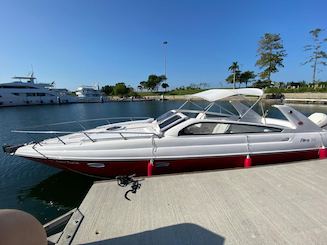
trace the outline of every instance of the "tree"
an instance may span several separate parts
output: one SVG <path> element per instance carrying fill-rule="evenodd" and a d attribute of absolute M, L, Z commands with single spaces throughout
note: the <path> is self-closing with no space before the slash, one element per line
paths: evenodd
<path fill-rule="evenodd" d="M 235 73 L 229 75 L 225 80 L 229 83 L 233 84 L 233 88 L 235 88 L 235 84 L 240 82 L 240 76 L 241 72 L 240 71 L 236 71 Z"/>
<path fill-rule="evenodd" d="M 262 89 L 271 87 L 272 84 L 270 80 L 267 80 L 263 81 L 260 80 L 256 81 L 253 85 L 253 87 L 257 88 L 261 88 Z"/>
<path fill-rule="evenodd" d="M 143 90 L 143 86 L 142 85 L 138 85 L 137 87 L 139 91 L 142 91 Z"/>
<path fill-rule="evenodd" d="M 148 89 L 147 86 L 146 81 L 141 81 L 138 86 L 138 87 L 140 90 L 147 89 Z"/>
<path fill-rule="evenodd" d="M 269 79 L 267 80 L 271 81 L 271 74 L 274 73 L 278 72 L 278 68 L 280 67 L 284 67 L 283 62 L 285 56 L 287 55 L 285 50 L 284 49 L 280 35 L 281 34 L 277 34 L 265 33 L 264 35 L 259 42 L 259 46 L 257 51 L 260 58 L 257 60 L 256 65 L 261 69 L 265 69 L 259 74 L 261 79 Z"/>
<path fill-rule="evenodd" d="M 159 76 L 152 74 L 153 75 L 149 75 L 148 79 L 149 80 L 140 82 L 140 84 L 146 88 L 147 89 L 152 90 L 150 91 L 157 90 L 159 86 L 163 81 L 167 80 L 166 76 L 164 75 Z"/>
<path fill-rule="evenodd" d="M 313 77 L 312 82 L 315 83 L 316 81 L 316 75 L 317 71 L 319 72 L 320 70 L 317 70 L 318 65 L 322 65 L 326 67 L 327 63 L 325 60 L 327 59 L 327 54 L 326 52 L 322 50 L 322 43 L 327 42 L 327 38 L 326 38 L 322 40 L 318 37 L 323 30 L 319 28 L 315 28 L 317 29 L 312 30 L 309 32 L 311 35 L 313 39 L 313 44 L 308 45 L 304 46 L 304 50 L 306 51 L 310 51 L 311 53 L 307 60 L 303 63 L 306 64 L 310 63 L 312 68 L 313 68 Z"/>
<path fill-rule="evenodd" d="M 117 96 L 124 96 L 128 95 L 131 91 L 131 89 L 126 86 L 124 82 L 119 82 L 121 83 L 116 83 L 116 84 L 113 89 L 113 94 Z"/>
<path fill-rule="evenodd" d="M 159 83 L 160 83 L 158 78 L 160 78 L 156 75 L 149 75 L 147 82 L 147 87 L 152 91 L 158 88 Z"/>
<path fill-rule="evenodd" d="M 230 71 L 232 71 L 233 75 L 233 87 L 235 90 L 236 75 L 238 74 L 235 74 L 239 71 L 239 67 L 238 62 L 233 62 L 232 65 L 227 69 Z"/>
<path fill-rule="evenodd" d="M 200 88 L 203 89 L 209 88 L 209 84 L 206 82 L 201 82 L 199 85 Z"/>
<path fill-rule="evenodd" d="M 240 75 L 239 79 L 240 83 L 245 83 L 246 86 L 246 88 L 249 82 L 253 82 L 253 78 L 254 80 L 256 76 L 253 71 L 245 71 L 246 72 L 242 72 Z"/>
<path fill-rule="evenodd" d="M 164 90 L 166 93 L 166 89 L 169 87 L 168 83 L 162 83 L 161 86 Z"/>
<path fill-rule="evenodd" d="M 101 88 L 101 91 L 105 93 L 107 96 L 112 95 L 114 86 L 106 85 L 105 86 Z"/>

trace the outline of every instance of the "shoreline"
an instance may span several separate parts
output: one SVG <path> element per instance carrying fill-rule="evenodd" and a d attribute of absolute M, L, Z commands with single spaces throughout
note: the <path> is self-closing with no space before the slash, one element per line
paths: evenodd
<path fill-rule="evenodd" d="M 285 93 L 283 94 L 285 97 L 283 101 L 287 103 L 304 104 L 327 104 L 327 93 L 313 93 L 309 92 L 311 93 Z M 166 100 L 188 100 L 187 95 L 165 95 L 164 98 Z M 151 95 L 149 96 L 145 96 L 144 98 L 148 100 L 161 100 L 163 96 L 159 95 Z M 277 100 L 275 99 L 266 99 L 267 96 L 272 95 L 272 93 L 265 93 L 264 95 L 264 99 L 269 101 L 273 100 Z"/>
<path fill-rule="evenodd" d="M 327 93 L 315 93 L 309 92 L 311 93 L 284 93 L 284 99 L 274 98 L 266 98 L 274 94 L 270 93 L 265 93 L 262 98 L 269 103 L 283 103 L 304 105 L 308 104 L 317 105 L 327 105 Z M 162 95 L 151 95 L 147 96 L 144 96 L 140 98 L 123 98 L 116 96 L 108 96 L 106 101 L 102 102 L 82 102 L 64 103 L 61 105 L 68 104 L 91 103 L 99 103 L 122 102 L 137 102 L 158 101 L 162 101 L 163 99 Z M 165 95 L 163 100 L 172 101 L 184 101 L 188 100 L 188 95 Z M 21 106 L 45 105 L 59 105 L 57 104 L 30 104 L 26 105 L 20 105 L 4 106 L 0 106 L 0 108 L 7 108 Z M 198 99 L 193 99 L 196 100 Z"/>

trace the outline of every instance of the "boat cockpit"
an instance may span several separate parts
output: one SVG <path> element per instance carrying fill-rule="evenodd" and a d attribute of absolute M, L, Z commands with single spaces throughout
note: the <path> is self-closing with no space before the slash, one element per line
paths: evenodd
<path fill-rule="evenodd" d="M 225 93 L 221 93 L 221 90 L 217 91 L 209 90 L 191 96 L 191 98 L 200 98 L 210 102 L 208 106 L 202 107 L 194 103 L 190 99 L 184 103 L 181 107 L 175 110 L 171 110 L 158 117 L 153 123 L 158 125 L 159 129 L 161 135 L 170 136 L 203 135 L 230 134 L 265 133 L 283 132 L 302 131 L 315 131 L 321 129 L 317 124 L 292 108 L 286 105 L 274 105 L 273 108 L 280 114 L 279 118 L 269 117 L 263 108 L 262 102 L 260 106 L 261 113 L 254 110 L 254 106 L 261 101 L 262 90 L 252 89 L 229 90 Z M 259 97 L 253 104 L 249 106 L 242 102 L 238 99 L 229 101 L 229 103 L 232 107 L 227 109 L 216 103 L 219 99 L 241 94 L 243 99 L 245 94 Z M 191 103 L 200 109 L 194 110 L 184 109 L 187 103 Z M 215 106 L 218 110 L 212 111 Z"/>
<path fill-rule="evenodd" d="M 235 115 L 231 115 L 231 116 L 216 114 L 212 112 L 208 114 L 202 111 L 194 111 L 190 112 L 190 110 L 182 111 L 184 110 L 172 110 L 155 119 L 154 123 L 158 123 L 161 133 L 165 134 L 165 136 L 175 136 L 198 135 L 232 134 L 253 133 L 261 133 L 282 132 L 286 128 L 281 125 L 265 125 L 261 123 L 245 121 L 235 120 L 235 118 L 240 118 Z"/>

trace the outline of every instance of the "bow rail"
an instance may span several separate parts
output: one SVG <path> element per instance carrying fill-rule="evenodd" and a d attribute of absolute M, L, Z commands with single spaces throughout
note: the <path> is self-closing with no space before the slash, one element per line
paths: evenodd
<path fill-rule="evenodd" d="M 91 141 L 96 143 L 97 139 L 91 136 L 102 134 L 116 134 L 120 135 L 122 139 L 127 140 L 128 135 L 149 135 L 153 136 L 160 137 L 160 135 L 156 133 L 148 132 L 135 132 L 121 131 L 117 130 L 113 131 L 108 130 L 104 131 L 89 131 L 82 123 L 88 122 L 92 122 L 103 121 L 107 123 L 105 124 L 98 125 L 98 127 L 105 126 L 109 126 L 114 123 L 133 121 L 143 120 L 150 119 L 149 117 L 113 117 L 109 118 L 89 119 L 84 120 L 74 121 L 60 122 L 51 124 L 47 124 L 35 126 L 28 129 L 13 130 L 10 132 L 17 133 L 21 133 L 31 135 L 49 135 L 47 134 L 53 135 L 63 144 L 68 144 L 64 140 L 62 136 L 64 134 L 70 134 L 79 133 L 84 135 Z M 58 126 L 67 125 L 70 124 L 74 124 L 79 126 L 80 130 L 36 130 L 34 129 L 45 127 Z M 41 141 L 33 139 L 35 144 L 42 146 Z M 102 140 L 107 138 L 101 138 Z M 116 120 L 116 122 L 112 121 Z"/>
<path fill-rule="evenodd" d="M 48 124 L 43 124 L 35 126 L 28 127 L 29 129 L 33 129 L 42 127 L 57 126 L 71 124 L 76 124 L 85 129 L 85 127 L 80 123 L 91 122 L 103 121 L 106 122 L 108 124 L 112 124 L 113 122 L 111 121 L 116 120 L 116 122 L 114 123 L 121 122 L 138 120 L 142 120 L 151 119 L 148 117 L 110 117 L 108 118 L 103 118 L 89 119 L 77 120 L 61 122 Z M 21 131 L 25 129 L 20 130 Z"/>

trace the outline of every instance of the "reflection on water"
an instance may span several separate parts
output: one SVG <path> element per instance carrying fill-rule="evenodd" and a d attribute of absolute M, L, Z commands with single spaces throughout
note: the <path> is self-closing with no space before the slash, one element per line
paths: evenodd
<path fill-rule="evenodd" d="M 60 171 L 56 169 L 24 159 L 3 154 L 1 150 L 0 155 L 0 208 L 15 208 L 24 210 L 34 215 L 43 223 L 58 216 L 79 205 L 82 200 L 95 179 L 73 173 Z M 123 103 L 115 102 L 100 104 L 80 104 L 64 105 L 15 107 L 11 108 L 0 108 L 0 145 L 6 143 L 13 144 L 32 141 L 29 136 L 22 134 L 14 134 L 9 131 L 16 129 L 32 127 L 38 125 L 66 121 L 81 120 L 95 118 L 118 117 L 126 116 L 131 117 L 145 116 L 148 117 L 156 117 L 171 109 L 178 108 L 184 101 L 170 101 L 160 102 L 154 101 L 152 102 L 127 102 Z M 293 106 L 308 115 L 314 112 L 327 112 L 327 106 L 307 105 Z"/>
<path fill-rule="evenodd" d="M 327 105 L 323 105 L 305 104 L 301 105 L 297 104 L 287 104 L 289 105 L 296 109 L 296 110 L 300 111 L 307 116 L 308 116 L 316 112 L 326 113 L 327 115 Z"/>
<path fill-rule="evenodd" d="M 77 206 L 86 194 L 94 179 L 76 174 L 60 171 L 54 168 L 27 160 L 22 158 L 9 156 L 0 151 L 0 208 L 14 208 L 24 210 L 34 215 L 43 223 Z M 48 137 L 39 135 L 32 138 L 30 135 L 10 133 L 15 129 L 29 128 L 39 125 L 61 122 L 96 118 L 119 117 L 136 117 L 140 116 L 155 117 L 170 109 L 178 107 L 183 103 L 182 101 L 170 102 L 145 102 L 123 103 L 116 102 L 100 104 L 87 104 L 53 105 L 49 106 L 45 105 L 35 106 L 4 108 L 0 108 L 0 146 L 6 143 L 11 144 L 23 143 Z M 94 125 L 84 125 L 89 127 Z"/>
<path fill-rule="evenodd" d="M 32 198 L 44 201 L 53 205 L 64 208 L 74 208 L 81 201 L 93 182 L 97 180 L 97 179 L 70 172 L 65 171 L 61 171 L 57 173 L 52 175 L 26 190 L 23 190 L 19 197 L 22 200 L 28 198 Z M 62 191 L 58 192 L 58 189 Z"/>
<path fill-rule="evenodd" d="M 50 220 L 78 206 L 81 202 L 91 186 L 96 179 L 89 177 L 70 172 L 62 171 L 54 174 L 32 186 L 22 190 L 18 193 L 17 197 L 20 203 L 28 203 L 32 201 L 41 204 L 40 209 L 38 215 L 42 214 L 44 221 Z M 33 214 L 36 210 L 30 210 Z"/>

